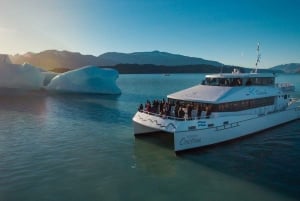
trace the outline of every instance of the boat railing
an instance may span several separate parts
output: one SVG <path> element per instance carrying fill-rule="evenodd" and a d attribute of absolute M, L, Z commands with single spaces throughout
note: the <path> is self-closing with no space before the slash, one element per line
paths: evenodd
<path fill-rule="evenodd" d="M 276 85 L 276 87 L 281 89 L 286 92 L 291 92 L 295 91 L 295 86 L 293 84 L 285 82 L 281 82 L 283 83 L 276 83 L 275 87 Z"/>
<path fill-rule="evenodd" d="M 193 120 L 206 119 L 210 117 L 206 115 L 204 116 L 198 117 L 200 116 L 192 117 L 188 117 L 186 116 L 182 118 L 173 116 L 169 116 L 164 114 L 155 113 L 144 110 L 139 110 L 139 112 L 147 114 L 158 117 L 165 119 L 167 119 L 179 121 L 186 121 Z"/>

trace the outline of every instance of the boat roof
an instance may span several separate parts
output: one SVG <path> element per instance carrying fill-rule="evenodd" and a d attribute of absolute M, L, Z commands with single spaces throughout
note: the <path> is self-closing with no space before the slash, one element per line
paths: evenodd
<path fill-rule="evenodd" d="M 221 103 L 238 101 L 245 100 L 260 98 L 273 96 L 277 96 L 280 92 L 277 88 L 270 86 L 249 86 L 233 87 L 217 86 L 201 85 L 197 85 L 190 88 L 185 89 L 168 95 L 167 97 L 170 99 L 180 100 L 193 102 L 210 103 Z"/>

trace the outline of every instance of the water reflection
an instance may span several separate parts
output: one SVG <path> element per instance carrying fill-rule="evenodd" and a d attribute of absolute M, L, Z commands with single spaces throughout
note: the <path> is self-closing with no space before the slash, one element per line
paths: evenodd
<path fill-rule="evenodd" d="M 188 160 L 200 166 L 200 167 L 205 166 L 214 170 L 256 185 L 262 188 L 269 189 L 271 193 L 279 196 L 282 200 L 297 199 L 300 197 L 300 191 L 299 193 L 300 183 L 299 184 L 300 175 L 298 170 L 300 163 L 296 159 L 298 156 L 292 153 L 299 153 L 300 149 L 300 136 L 296 133 L 300 132 L 298 125 L 300 121 L 295 121 L 290 123 L 243 138 L 202 149 L 197 149 L 193 151 L 189 151 L 179 155 L 181 159 Z"/>
<path fill-rule="evenodd" d="M 43 115 L 47 112 L 46 102 L 47 96 L 43 93 L 18 93 L 16 94 L 1 94 L 0 97 L 0 110 L 17 111 L 15 112 L 30 113 L 36 115 Z"/>
<path fill-rule="evenodd" d="M 53 117 L 54 116 L 69 118 L 73 120 L 88 120 L 106 122 L 110 122 L 121 114 L 117 108 L 119 103 L 117 102 L 118 96 L 106 96 L 94 95 L 96 96 L 89 95 L 71 94 L 73 95 L 67 94 L 69 95 L 61 95 L 49 96 L 47 100 L 47 107 L 52 108 L 49 111 L 49 116 Z"/>
<path fill-rule="evenodd" d="M 136 168 L 146 171 L 151 174 L 157 176 L 175 176 L 177 173 L 176 168 L 176 164 L 174 164 L 174 159 L 176 158 L 175 153 L 171 150 L 173 150 L 173 135 L 165 133 L 152 133 L 151 135 L 146 134 L 135 137 L 134 149 L 134 153 L 136 161 Z"/>

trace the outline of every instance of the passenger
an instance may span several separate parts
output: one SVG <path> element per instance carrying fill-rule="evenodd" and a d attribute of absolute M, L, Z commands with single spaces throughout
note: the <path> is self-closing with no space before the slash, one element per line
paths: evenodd
<path fill-rule="evenodd" d="M 225 81 L 225 86 L 229 86 L 229 80 L 227 78 Z"/>
<path fill-rule="evenodd" d="M 250 86 L 252 83 L 250 78 L 249 78 L 246 83 L 246 86 Z"/>
<path fill-rule="evenodd" d="M 242 81 L 239 77 L 237 80 L 237 84 L 238 86 L 242 86 Z"/>
<path fill-rule="evenodd" d="M 219 85 L 222 86 L 226 85 L 225 84 L 225 79 L 220 79 L 219 81 Z"/>
<path fill-rule="evenodd" d="M 170 111 L 168 102 L 165 102 L 164 105 L 163 110 L 164 110 L 166 115 L 169 116 L 169 111 Z"/>
<path fill-rule="evenodd" d="M 169 107 L 169 111 L 167 112 L 169 112 L 168 116 L 175 116 L 175 105 L 173 101 L 171 103 L 170 101 Z"/>
<path fill-rule="evenodd" d="M 212 106 L 210 105 L 209 104 L 206 108 L 206 118 L 209 118 L 211 114 L 212 110 Z"/>
<path fill-rule="evenodd" d="M 147 112 L 151 112 L 151 106 L 150 102 L 147 102 L 146 107 L 145 107 Z"/>
<path fill-rule="evenodd" d="M 197 110 L 193 108 L 192 112 L 191 113 L 191 119 L 196 119 L 197 117 Z"/>
<path fill-rule="evenodd" d="M 197 115 L 198 119 L 200 119 L 202 110 L 201 111 L 201 106 L 199 104 L 197 110 Z"/>
<path fill-rule="evenodd" d="M 156 113 L 160 113 L 161 110 L 159 101 L 157 99 L 156 106 Z"/>
<path fill-rule="evenodd" d="M 188 103 L 187 108 L 187 113 L 189 120 L 191 117 L 192 109 L 193 109 L 192 105 L 189 105 Z"/>
<path fill-rule="evenodd" d="M 138 107 L 138 111 L 143 111 L 143 104 L 140 104 L 139 109 Z"/>
<path fill-rule="evenodd" d="M 179 117 L 179 104 L 176 103 L 175 108 L 175 117 Z"/>
<path fill-rule="evenodd" d="M 179 119 L 180 118 L 184 118 L 185 112 L 184 112 L 182 107 L 180 107 L 178 114 Z"/>
<path fill-rule="evenodd" d="M 153 105 L 154 109 L 154 113 L 158 113 L 159 109 L 158 106 L 159 108 L 158 100 L 154 100 Z"/>
<path fill-rule="evenodd" d="M 209 108 L 205 105 L 202 105 L 201 119 L 202 118 L 206 118 L 207 116 L 207 108 Z"/>
<path fill-rule="evenodd" d="M 237 81 L 236 78 L 233 78 L 230 84 L 230 86 L 236 86 L 237 85 Z"/>
<path fill-rule="evenodd" d="M 160 110 L 159 111 L 161 114 L 164 108 L 164 102 L 162 101 L 160 101 L 159 106 Z"/>

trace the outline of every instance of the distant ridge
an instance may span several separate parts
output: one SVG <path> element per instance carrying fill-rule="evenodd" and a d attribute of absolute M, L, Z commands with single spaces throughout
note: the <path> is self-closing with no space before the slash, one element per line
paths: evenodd
<path fill-rule="evenodd" d="M 121 73 L 179 73 L 205 73 L 232 72 L 232 68 L 238 68 L 245 72 L 249 72 L 254 69 L 225 65 L 219 62 L 207 60 L 200 58 L 186 56 L 157 51 L 127 53 L 109 52 L 98 56 L 86 55 L 76 52 L 52 50 L 47 50 L 39 53 L 35 53 L 29 52 L 25 54 L 18 54 L 9 56 L 0 54 L 0 62 L 5 63 L 21 64 L 26 63 L 39 67 L 45 70 L 59 73 L 89 65 L 114 68 Z M 288 73 L 300 73 L 300 63 L 293 63 L 291 64 L 280 65 L 267 69 L 259 69 L 259 72 L 272 72 L 279 73 L 283 72 Z"/>
<path fill-rule="evenodd" d="M 122 53 L 112 52 L 105 53 L 99 56 L 100 61 L 111 61 L 110 65 L 125 64 L 150 64 L 157 65 L 172 66 L 189 65 L 202 64 L 216 66 L 221 66 L 222 64 L 218 62 L 214 61 L 207 60 L 200 58 L 185 56 L 177 54 L 173 54 L 165 52 L 161 52 L 156 50 L 157 51 L 147 52 Z"/>
<path fill-rule="evenodd" d="M 281 71 L 285 73 L 300 73 L 300 63 L 291 63 L 287 64 L 284 64 L 272 67 L 273 68 L 269 68 L 272 70 Z"/>
<path fill-rule="evenodd" d="M 49 70 L 61 68 L 70 69 L 75 69 L 83 66 L 90 65 L 98 65 L 97 57 L 90 55 L 83 55 L 79 53 L 71 52 L 67 51 L 47 50 L 39 53 L 35 53 L 29 52 L 25 54 L 21 55 L 20 54 L 14 55 L 10 55 L 11 62 L 16 64 L 29 63 L 35 66 L 40 66 L 44 68 L 45 70 Z"/>
<path fill-rule="evenodd" d="M 105 53 L 97 57 L 92 55 L 83 55 L 79 53 L 64 51 L 51 50 L 47 50 L 39 53 L 34 53 L 30 52 L 22 55 L 19 54 L 10 56 L 11 61 L 16 64 L 21 64 L 25 62 L 37 66 L 41 66 L 47 70 L 64 68 L 65 69 L 75 69 L 84 66 L 88 65 L 109 66 L 114 66 L 120 64 L 148 64 L 170 66 L 193 65 L 201 65 L 222 66 L 220 62 L 206 60 L 201 58 L 191 57 L 163 52 L 158 51 L 146 52 L 124 53 L 112 52 Z"/>

